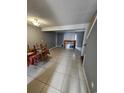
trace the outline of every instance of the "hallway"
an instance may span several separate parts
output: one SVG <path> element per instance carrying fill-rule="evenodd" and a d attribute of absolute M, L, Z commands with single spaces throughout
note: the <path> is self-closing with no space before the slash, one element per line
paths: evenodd
<path fill-rule="evenodd" d="M 80 62 L 80 52 L 75 49 L 76 50 L 70 49 L 59 48 L 55 48 L 50 51 L 51 53 L 50 57 L 48 61 L 49 62 L 40 62 L 35 66 L 30 66 L 27 68 L 28 80 L 28 84 L 27 93 L 87 93 L 86 91 L 85 84 L 81 84 L 84 86 L 82 87 L 80 87 L 80 81 L 81 83 L 79 76 L 79 65 L 81 65 Z M 82 89 L 83 91 L 83 92 L 81 91 Z"/>

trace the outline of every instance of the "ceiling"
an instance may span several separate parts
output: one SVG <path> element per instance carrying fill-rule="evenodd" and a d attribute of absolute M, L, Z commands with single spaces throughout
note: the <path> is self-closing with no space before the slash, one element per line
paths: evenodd
<path fill-rule="evenodd" d="M 97 0 L 27 0 L 27 15 L 30 16 L 37 17 L 41 19 L 47 23 L 42 26 L 43 27 L 60 26 L 66 25 L 83 24 L 88 23 L 92 15 L 96 12 L 97 8 Z"/>

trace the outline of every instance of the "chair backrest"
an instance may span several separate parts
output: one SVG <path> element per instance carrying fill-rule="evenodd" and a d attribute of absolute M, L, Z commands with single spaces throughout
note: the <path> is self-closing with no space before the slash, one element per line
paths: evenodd
<path fill-rule="evenodd" d="M 36 49 L 39 49 L 39 46 L 36 42 Z"/>
<path fill-rule="evenodd" d="M 31 52 L 37 53 L 37 50 L 35 45 L 33 45 L 33 51 Z"/>
<path fill-rule="evenodd" d="M 43 47 L 42 43 L 41 45 L 40 43 L 40 49 L 44 48 Z"/>

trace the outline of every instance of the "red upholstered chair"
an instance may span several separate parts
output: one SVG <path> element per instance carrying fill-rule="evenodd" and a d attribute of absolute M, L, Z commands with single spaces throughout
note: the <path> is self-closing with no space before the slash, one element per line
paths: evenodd
<path fill-rule="evenodd" d="M 28 66 L 31 65 L 35 64 L 38 60 L 37 53 L 34 45 L 33 48 L 34 49 L 29 49 L 29 45 L 28 48 L 28 54 L 30 55 L 27 55 Z"/>
<path fill-rule="evenodd" d="M 34 53 L 30 52 L 28 52 L 33 54 L 27 55 L 28 62 L 28 66 L 31 65 L 33 65 L 36 60 L 35 59 Z"/>
<path fill-rule="evenodd" d="M 33 56 L 29 56 L 29 65 L 31 65 L 35 64 L 36 60 L 35 55 L 31 55 Z"/>
<path fill-rule="evenodd" d="M 34 56 L 33 54 L 34 58 L 34 64 L 39 62 L 40 60 L 40 54 L 37 50 L 35 44 L 34 46 Z"/>
<path fill-rule="evenodd" d="M 44 48 L 47 54 L 50 54 L 49 50 L 47 46 L 47 44 L 45 44 Z"/>
<path fill-rule="evenodd" d="M 48 59 L 48 54 L 50 54 L 48 47 L 47 49 L 47 44 L 45 44 L 41 46 L 42 48 L 42 59 L 45 59 L 43 60 Z"/>

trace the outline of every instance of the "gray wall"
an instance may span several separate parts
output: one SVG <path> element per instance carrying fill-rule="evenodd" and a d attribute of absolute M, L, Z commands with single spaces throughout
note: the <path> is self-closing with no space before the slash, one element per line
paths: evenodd
<path fill-rule="evenodd" d="M 78 32 L 76 33 L 77 35 L 77 47 L 82 47 L 83 40 L 84 34 L 84 32 Z"/>
<path fill-rule="evenodd" d="M 77 34 L 77 47 L 82 47 L 83 40 L 84 34 L 84 32 L 75 32 L 77 33 L 73 32 L 57 32 L 57 46 L 61 46 L 63 44 L 64 38 L 64 34 L 66 34 L 66 37 L 71 38 L 71 39 L 68 39 L 71 40 L 73 38 L 75 38 L 73 40 L 76 38 L 70 36 L 72 34 Z M 70 35 L 70 33 L 71 33 L 71 34 Z"/>
<path fill-rule="evenodd" d="M 41 30 L 33 26 L 29 25 L 27 27 L 27 43 L 30 47 L 31 48 L 32 48 L 34 44 L 38 43 L 39 45 L 43 40 L 43 42 L 47 42 L 48 48 L 51 48 L 56 46 L 56 41 L 55 43 L 56 39 L 56 32 L 45 32 L 39 31 Z"/>
<path fill-rule="evenodd" d="M 98 92 L 97 91 L 97 24 L 96 22 L 93 28 L 93 31 L 92 31 L 90 36 L 87 42 L 86 53 L 86 58 L 84 63 L 84 67 L 86 75 L 88 82 L 91 92 L 92 93 Z M 94 83 L 94 87 L 92 89 L 92 84 L 91 86 L 92 81 Z"/>
<path fill-rule="evenodd" d="M 40 33 L 42 34 L 42 38 L 46 43 L 47 41 L 48 47 L 49 48 L 56 47 L 56 32 L 51 32 L 53 31 L 49 32 L 44 32 Z"/>
<path fill-rule="evenodd" d="M 57 32 L 57 46 L 61 46 L 63 44 L 64 36 L 64 32 Z"/>

